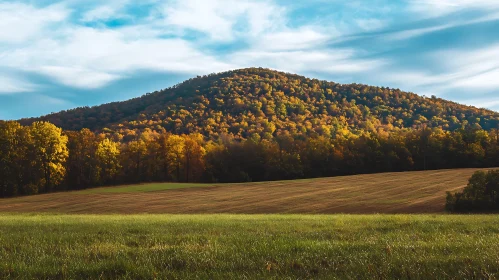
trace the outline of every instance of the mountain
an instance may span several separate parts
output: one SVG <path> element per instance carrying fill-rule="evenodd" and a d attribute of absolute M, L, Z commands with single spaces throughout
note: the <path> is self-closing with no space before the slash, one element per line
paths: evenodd
<path fill-rule="evenodd" d="M 49 121 L 66 130 L 78 130 L 85 128 L 109 134 L 120 134 L 126 137 L 131 137 L 147 129 L 156 130 L 165 130 L 178 134 L 198 132 L 208 137 L 216 137 L 222 134 L 232 134 L 237 137 L 247 138 L 254 134 L 264 137 L 285 131 L 304 136 L 379 130 L 392 131 L 406 128 L 437 127 L 451 131 L 465 126 L 480 127 L 486 130 L 499 127 L 499 113 L 464 105 L 434 97 L 429 98 L 396 89 L 355 84 L 339 84 L 261 68 L 248 68 L 193 78 L 172 87 L 123 102 L 115 102 L 93 107 L 83 107 L 55 113 L 38 118 L 24 119 L 19 121 L 26 125 L 39 120 Z"/>

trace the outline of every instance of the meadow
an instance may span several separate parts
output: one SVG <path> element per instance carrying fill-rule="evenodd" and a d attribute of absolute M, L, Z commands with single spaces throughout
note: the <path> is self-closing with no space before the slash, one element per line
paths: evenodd
<path fill-rule="evenodd" d="M 483 279 L 496 279 L 499 275 L 499 218 L 492 215 L 470 216 L 446 215 L 190 215 L 59 215 L 1 214 L 0 219 L 0 279 L 234 279 Z"/>

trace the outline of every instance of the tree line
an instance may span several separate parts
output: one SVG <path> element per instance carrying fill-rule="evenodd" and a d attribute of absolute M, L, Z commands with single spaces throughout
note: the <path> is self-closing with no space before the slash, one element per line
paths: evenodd
<path fill-rule="evenodd" d="M 253 134 L 245 140 L 230 134 L 223 134 L 214 140 L 197 133 L 178 135 L 163 130 L 159 132 L 147 129 L 133 139 L 124 142 L 122 137 L 93 132 L 87 129 L 76 131 L 65 131 L 48 122 L 35 122 L 27 127 L 13 121 L 0 122 L 0 197 L 7 197 L 70 190 L 77 190 L 101 186 L 135 183 L 157 182 L 238 182 L 295 179 L 370 173 L 433 169 L 499 166 L 499 130 L 495 129 L 488 131 L 471 126 L 463 127 L 454 131 L 426 127 L 388 132 L 366 131 L 356 134 L 338 130 L 330 136 L 317 135 L 309 137 L 287 133 L 275 134 L 270 138 Z"/>

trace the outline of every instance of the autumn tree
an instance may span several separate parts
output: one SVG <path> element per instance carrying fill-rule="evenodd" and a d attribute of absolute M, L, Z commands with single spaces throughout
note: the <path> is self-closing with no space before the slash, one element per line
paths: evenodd
<path fill-rule="evenodd" d="M 98 173 L 96 152 L 100 141 L 99 136 L 87 129 L 83 129 L 78 132 L 67 132 L 69 156 L 67 162 L 67 175 L 66 184 L 69 189 L 83 189 L 94 186 L 98 183 Z"/>
<path fill-rule="evenodd" d="M 171 178 L 169 170 L 169 156 L 168 156 L 170 145 L 169 140 L 170 134 L 163 132 L 155 140 L 153 144 L 152 142 L 150 150 L 154 153 L 153 155 L 155 159 L 155 163 L 157 170 L 157 176 L 158 180 L 162 180 L 165 181 Z"/>
<path fill-rule="evenodd" d="M 7 197 L 22 194 L 28 194 L 33 193 L 24 186 L 28 185 L 27 175 L 31 168 L 30 163 L 27 159 L 27 145 L 29 141 L 29 135 L 27 135 L 26 130 L 19 123 L 11 121 L 6 122 L 0 122 L 0 197 Z"/>
<path fill-rule="evenodd" d="M 120 144 L 112 141 L 107 138 L 99 142 L 96 153 L 97 165 L 97 171 L 99 183 L 103 184 L 107 184 L 116 183 L 117 179 L 117 175 L 119 174 L 121 168 L 121 164 L 119 160 L 120 150 Z"/>
<path fill-rule="evenodd" d="M 145 144 L 145 149 L 146 149 L 143 161 L 142 173 L 146 181 L 165 181 L 163 174 L 162 165 L 162 161 L 164 161 L 163 155 L 161 153 L 161 146 L 158 140 L 162 135 L 167 134 L 164 130 L 159 133 L 155 132 L 151 130 L 146 131 L 146 133 L 143 133 L 140 138 Z"/>
<path fill-rule="evenodd" d="M 172 135 L 166 139 L 166 148 L 167 152 L 166 154 L 166 158 L 168 165 L 168 171 L 171 177 L 178 181 L 182 179 L 181 174 L 181 170 L 184 159 L 185 154 L 184 150 L 185 146 L 185 138 L 181 136 L 176 135 Z"/>
<path fill-rule="evenodd" d="M 146 142 L 141 139 L 140 140 L 132 141 L 123 146 L 121 153 L 121 162 L 123 169 L 123 173 L 127 181 L 136 182 L 144 181 L 146 179 L 143 173 L 147 154 L 147 147 Z"/>
<path fill-rule="evenodd" d="M 266 164 L 266 171 L 268 179 L 272 180 L 287 179 L 294 179 L 304 177 L 304 171 L 302 161 L 299 152 L 299 146 L 304 142 L 294 139 L 289 135 L 280 135 L 275 138 L 273 142 L 269 142 L 266 146 L 266 153 L 267 157 Z"/>
<path fill-rule="evenodd" d="M 184 160 L 183 164 L 185 175 L 185 182 L 198 181 L 203 174 L 204 170 L 204 163 L 203 158 L 206 150 L 202 147 L 203 139 L 202 135 L 198 134 L 191 134 L 189 135 L 184 135 L 184 154 L 183 156 Z"/>
<path fill-rule="evenodd" d="M 68 151 L 67 146 L 68 138 L 63 134 L 62 129 L 48 122 L 35 122 L 29 127 L 29 131 L 32 141 L 30 149 L 31 149 L 33 158 L 31 159 L 34 164 L 33 175 L 35 179 L 35 183 L 39 188 L 39 192 L 49 192 L 54 190 L 64 179 L 66 172 L 65 164 L 68 157 Z"/>

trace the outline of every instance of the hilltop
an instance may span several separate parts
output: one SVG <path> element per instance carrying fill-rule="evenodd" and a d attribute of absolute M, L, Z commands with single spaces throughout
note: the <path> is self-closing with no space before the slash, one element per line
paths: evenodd
<path fill-rule="evenodd" d="M 499 113 L 464 105 L 434 97 L 429 98 L 396 89 L 355 84 L 339 84 L 261 68 L 248 68 L 194 78 L 164 90 L 154 92 L 123 102 L 116 102 L 93 107 L 83 107 L 52 114 L 38 118 L 24 119 L 19 122 L 26 125 L 38 120 L 48 121 L 66 130 L 79 130 L 86 127 L 93 131 L 120 135 L 133 137 L 146 129 L 157 131 L 165 130 L 177 134 L 199 133 L 214 139 L 222 134 L 231 134 L 237 137 L 247 138 L 255 134 L 267 138 L 284 131 L 303 136 L 322 135 L 329 136 L 335 133 L 343 133 L 363 131 L 389 131 L 407 128 L 438 127 L 450 131 L 466 126 L 476 127 L 488 130 L 499 127 Z"/>

